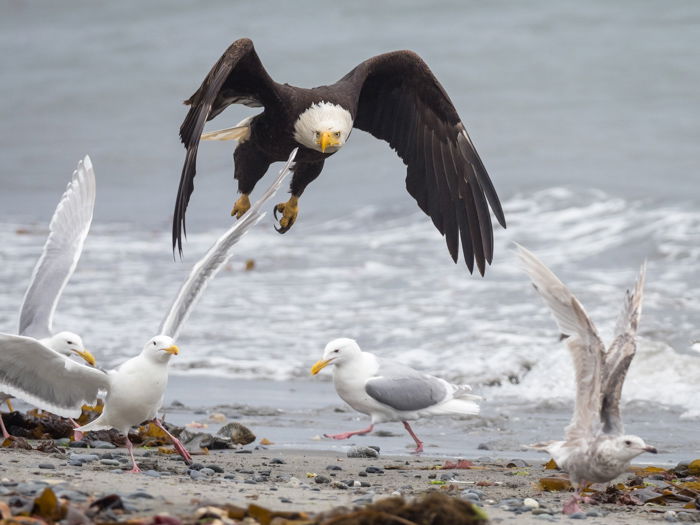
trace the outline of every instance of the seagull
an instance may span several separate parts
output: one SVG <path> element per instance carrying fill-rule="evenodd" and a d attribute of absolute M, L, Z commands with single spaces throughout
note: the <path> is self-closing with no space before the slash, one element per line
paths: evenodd
<path fill-rule="evenodd" d="M 624 306 L 616 326 L 614 338 L 607 351 L 594 325 L 575 296 L 536 256 L 522 246 L 517 245 L 519 257 L 535 288 L 552 311 L 560 331 L 564 335 L 574 363 L 576 383 L 576 397 L 573 417 L 565 432 L 565 440 L 536 444 L 533 448 L 545 450 L 553 457 L 559 467 L 569 473 L 571 481 L 578 488 L 571 499 L 564 504 L 563 513 L 570 514 L 581 511 L 578 502 L 583 500 L 580 493 L 589 483 L 607 483 L 627 470 L 632 459 L 645 452 L 658 453 L 655 448 L 648 445 L 638 436 L 625 434 L 619 406 L 624 379 L 636 351 L 636 333 L 641 313 L 646 264 L 642 265 L 634 290 L 626 292 Z"/>
<path fill-rule="evenodd" d="M 114 428 L 126 435 L 126 443 L 132 462 L 131 472 L 141 472 L 133 455 L 133 445 L 127 436 L 131 427 L 149 419 L 167 434 L 187 463 L 191 462 L 191 456 L 178 440 L 168 432 L 156 415 L 163 401 L 168 378 L 168 367 L 171 357 L 180 353 L 175 341 L 194 304 L 210 281 L 230 257 L 230 250 L 264 215 L 260 208 L 276 192 L 292 165 L 296 150 L 294 150 L 273 184 L 239 221 L 218 239 L 201 260 L 196 263 L 177 294 L 159 329 L 159 333 L 145 344 L 140 354 L 121 364 L 118 368 L 106 372 L 70 360 L 34 339 L 4 334 L 0 334 L 0 387 L 7 392 L 60 415 L 70 417 L 79 415 L 83 403 L 94 401 L 100 392 L 107 392 L 102 414 L 91 422 L 77 429 L 82 432 Z"/>
<path fill-rule="evenodd" d="M 85 240 L 89 231 L 93 215 L 96 185 L 94 171 L 90 157 L 86 155 L 79 163 L 54 213 L 49 226 L 49 234 L 40 257 L 34 269 L 20 309 L 19 326 L 19 335 L 28 337 L 65 356 L 77 355 L 94 367 L 95 361 L 93 355 L 86 349 L 80 336 L 72 332 L 64 331 L 53 334 L 53 316 L 64 287 L 72 275 L 80 258 Z M 11 412 L 13 410 L 10 400 L 12 396 L 0 391 L 0 402 L 6 402 Z M 11 438 L 0 416 L 0 426 L 4 439 Z"/>
<path fill-rule="evenodd" d="M 416 435 L 408 422 L 429 416 L 462 414 L 477 415 L 480 407 L 474 402 L 481 397 L 469 394 L 472 388 L 467 385 L 456 385 L 434 376 L 423 373 L 405 365 L 380 358 L 371 353 L 362 351 L 356 341 L 346 338 L 339 338 L 328 343 L 325 348 L 323 358 L 313 365 L 310 372 L 315 375 L 328 365 L 334 365 L 333 376 L 334 385 L 339 396 L 354 409 L 371 417 L 371 424 L 365 429 L 337 434 L 324 434 L 329 438 L 340 440 L 371 432 L 376 424 L 391 421 L 401 421 L 416 444 L 415 454 L 423 452 L 423 443 Z"/>

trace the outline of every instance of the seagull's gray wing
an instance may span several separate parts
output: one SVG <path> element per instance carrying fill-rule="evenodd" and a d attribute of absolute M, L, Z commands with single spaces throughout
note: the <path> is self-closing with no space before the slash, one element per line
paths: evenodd
<path fill-rule="evenodd" d="M 72 178 L 55 211 L 50 224 L 50 232 L 42 253 L 34 269 L 20 312 L 19 334 L 39 338 L 52 336 L 52 318 L 61 294 L 67 282 L 73 273 L 81 254 L 84 242 L 89 230 L 93 215 L 96 191 L 95 177 L 90 158 L 86 155 L 74 172 Z"/>
<path fill-rule="evenodd" d="M 433 376 L 419 372 L 409 367 L 388 361 L 380 360 L 380 365 L 376 376 L 368 380 L 365 385 L 365 390 L 370 397 L 397 410 L 404 411 L 412 411 L 424 409 L 444 401 L 448 393 L 445 382 Z"/>
<path fill-rule="evenodd" d="M 606 356 L 603 368 L 602 402 L 600 416 L 604 433 L 623 434 L 624 430 L 619 407 L 622 389 L 627 372 L 636 351 L 636 334 L 641 313 L 646 270 L 646 262 L 641 267 L 640 272 L 633 291 L 627 290 L 623 309 L 616 325 L 614 338 Z"/>
<path fill-rule="evenodd" d="M 48 348 L 33 338 L 0 333 L 0 391 L 22 399 L 40 408 L 65 417 L 78 417 L 81 413 L 82 404 L 94 402 L 100 390 L 106 391 L 109 387 L 109 379 L 105 372 L 76 362 Z"/>
<path fill-rule="evenodd" d="M 566 430 L 567 439 L 574 439 L 578 437 L 587 437 L 593 434 L 597 428 L 601 399 L 602 364 L 605 356 L 605 347 L 593 324 L 580 303 L 570 291 L 533 253 L 517 244 L 519 258 L 538 293 L 542 296 L 552 312 L 562 334 L 569 336 L 566 341 L 574 363 L 576 387 L 576 396 L 574 414 L 570 423 Z"/>
<path fill-rule="evenodd" d="M 265 202 L 274 195 L 281 185 L 285 177 L 292 167 L 298 148 L 295 148 L 292 152 L 273 183 L 260 198 L 232 227 L 219 238 L 203 257 L 195 264 L 188 277 L 181 287 L 168 313 L 162 322 L 159 333 L 176 339 L 182 326 L 196 301 L 204 290 L 207 284 L 216 274 L 231 256 L 231 249 L 265 214 L 260 210 Z"/>

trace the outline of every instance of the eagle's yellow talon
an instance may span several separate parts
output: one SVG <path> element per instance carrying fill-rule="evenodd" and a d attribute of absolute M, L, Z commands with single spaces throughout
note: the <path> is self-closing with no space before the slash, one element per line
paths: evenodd
<path fill-rule="evenodd" d="M 280 203 L 276 205 L 274 209 L 275 213 L 275 218 L 277 218 L 277 213 L 281 213 L 283 215 L 279 220 L 280 227 L 275 229 L 280 233 L 284 233 L 289 230 L 296 220 L 298 213 L 298 197 L 293 196 L 285 203 Z"/>
<path fill-rule="evenodd" d="M 231 216 L 235 216 L 238 220 L 250 209 L 251 205 L 247 194 L 242 194 L 240 198 L 236 202 L 231 212 Z"/>

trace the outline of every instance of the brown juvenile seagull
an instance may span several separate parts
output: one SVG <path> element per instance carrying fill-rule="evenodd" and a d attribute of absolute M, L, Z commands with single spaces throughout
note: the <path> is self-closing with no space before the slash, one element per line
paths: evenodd
<path fill-rule="evenodd" d="M 406 188 L 444 237 L 453 260 L 457 262 L 460 239 L 465 262 L 471 273 L 475 262 L 483 276 L 486 262 L 491 263 L 493 255 L 493 233 L 489 205 L 503 228 L 506 224 L 499 199 L 485 168 L 455 108 L 445 91 L 423 60 L 412 51 L 397 51 L 375 56 L 361 63 L 336 83 L 309 89 L 280 84 L 272 80 L 261 63 L 250 40 L 244 38 L 234 42 L 217 61 L 199 88 L 185 103 L 190 109 L 180 129 L 180 137 L 187 150 L 174 211 L 172 235 L 173 248 L 182 253 L 182 236 L 185 231 L 185 213 L 193 188 L 199 139 L 220 140 L 235 139 L 240 142 L 234 152 L 235 175 L 241 195 L 230 213 L 238 218 L 250 207 L 249 195 L 273 162 L 286 160 L 293 149 L 299 147 L 290 188 L 291 199 L 274 207 L 275 216 L 280 213 L 278 232 L 284 233 L 292 227 L 298 214 L 298 201 L 307 185 L 321 173 L 325 160 L 345 144 L 354 127 L 388 142 L 407 166 Z M 202 134 L 205 124 L 234 102 L 264 109 L 262 113 L 245 119 L 233 128 Z"/>

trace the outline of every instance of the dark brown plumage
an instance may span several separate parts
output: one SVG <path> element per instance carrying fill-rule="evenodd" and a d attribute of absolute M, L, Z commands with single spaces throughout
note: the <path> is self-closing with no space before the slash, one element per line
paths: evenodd
<path fill-rule="evenodd" d="M 446 92 L 420 57 L 411 51 L 398 51 L 379 55 L 364 61 L 333 85 L 307 89 L 274 82 L 263 68 L 250 39 L 239 39 L 231 45 L 213 67 L 198 90 L 186 102 L 190 109 L 180 129 L 180 136 L 187 150 L 175 207 L 172 236 L 173 246 L 182 252 L 182 236 L 185 231 L 185 212 L 193 187 L 198 144 L 206 121 L 211 120 L 231 104 L 238 103 L 265 109 L 250 122 L 250 136 L 234 151 L 235 175 L 241 193 L 248 195 L 272 162 L 286 160 L 293 148 L 299 147 L 291 187 L 293 197 L 299 197 L 307 185 L 321 173 L 324 161 L 333 151 L 323 153 L 295 140 L 295 124 L 302 113 L 314 104 L 326 101 L 347 110 L 352 118 L 353 126 L 389 143 L 407 167 L 406 188 L 446 240 L 451 257 L 457 262 L 460 240 L 465 263 L 472 272 L 475 260 L 479 271 L 483 276 L 486 262 L 491 263 L 493 255 L 493 230 L 489 210 L 490 206 L 500 224 L 505 227 L 505 218 L 496 192 L 483 164 Z M 288 231 L 293 219 L 278 232 Z"/>

